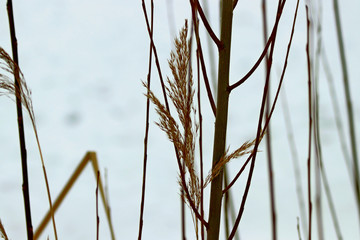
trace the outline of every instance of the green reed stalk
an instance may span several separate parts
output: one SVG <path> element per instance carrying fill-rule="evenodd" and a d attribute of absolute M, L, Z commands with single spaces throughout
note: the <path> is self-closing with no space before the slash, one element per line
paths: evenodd
<path fill-rule="evenodd" d="M 219 50 L 218 86 L 217 95 L 217 108 L 215 124 L 213 159 L 213 167 L 217 163 L 224 154 L 225 150 L 226 137 L 228 110 L 229 91 L 227 89 L 229 85 L 230 56 L 231 44 L 232 20 L 233 13 L 232 0 L 224 0 L 222 3 L 221 26 L 221 32 L 220 41 L 224 44 L 224 48 Z M 209 240 L 215 240 L 219 239 L 219 234 L 221 210 L 223 173 L 221 172 L 218 176 L 214 178 L 211 184 L 209 218 L 209 224 L 207 238 Z"/>

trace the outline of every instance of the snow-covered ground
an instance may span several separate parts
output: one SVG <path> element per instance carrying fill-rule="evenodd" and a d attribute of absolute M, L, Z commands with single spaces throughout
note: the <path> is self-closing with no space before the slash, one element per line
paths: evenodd
<path fill-rule="evenodd" d="M 57 196 L 74 169 L 88 150 L 96 151 L 101 169 L 107 169 L 110 202 L 113 222 L 117 239 L 136 239 L 138 231 L 142 170 L 146 99 L 141 81 L 146 80 L 149 42 L 140 1 L 113 0 L 95 1 L 73 1 L 67 0 L 59 2 L 39 0 L 29 1 L 20 0 L 13 3 L 19 51 L 19 63 L 32 93 L 36 121 L 53 199 Z M 180 209 L 179 188 L 177 182 L 177 167 L 172 146 L 165 136 L 153 123 L 158 118 L 152 110 L 149 142 L 147 186 L 143 235 L 145 239 L 180 239 Z M 25 220 L 21 186 L 22 180 L 15 103 L 7 98 L 1 97 L 0 105 L 0 217 L 11 239 L 26 239 Z M 359 224 L 352 189 L 339 145 L 326 79 L 320 71 L 320 108 L 322 147 L 323 156 L 344 239 L 359 239 Z M 296 29 L 284 86 L 286 91 L 296 138 L 304 186 L 306 181 L 307 135 L 308 124 L 307 107 L 307 74 L 305 50 L 306 38 L 305 3 L 301 1 Z M 276 197 L 279 239 L 297 239 L 296 218 L 299 214 L 293 172 L 293 166 L 285 130 L 282 110 L 279 102 L 273 118 L 272 131 Z M 92 169 L 88 166 L 74 186 L 56 214 L 56 220 L 59 239 L 94 239 L 96 235 L 95 193 L 96 183 Z M 260 0 L 244 2 L 240 1 L 234 13 L 231 83 L 243 76 L 256 60 L 263 45 Z M 230 96 L 228 142 L 231 150 L 255 137 L 265 71 L 261 68 L 242 86 Z M 242 239 L 271 239 L 268 181 L 265 145 L 261 145 L 249 196 L 240 228 Z M 358 1 L 342 0 L 340 6 L 354 108 L 357 140 L 360 141 L 360 88 L 359 47 L 360 34 L 356 27 L 360 19 L 358 12 L 360 5 Z M 164 76 L 169 74 L 167 63 L 174 35 L 190 15 L 188 1 L 155 0 L 155 40 Z M 47 199 L 40 160 L 29 118 L 25 117 L 25 123 L 32 217 L 35 230 L 48 208 Z M 341 105 L 341 116 L 346 124 L 346 113 L 332 4 L 323 1 L 323 38 Z M 277 40 L 272 78 L 273 96 L 287 46 L 295 4 L 293 0 L 286 5 Z M 205 172 L 209 170 L 211 159 L 214 118 L 203 93 Z M 6 6 L 6 1 L 2 1 L 0 7 L 0 46 L 11 53 Z M 336 239 L 326 200 L 323 193 L 323 206 L 325 239 Z M 103 209 L 100 204 L 100 239 L 111 239 Z M 245 180 L 244 175 L 235 186 L 233 193 L 236 210 L 239 206 Z M 218 3 L 210 5 L 211 22 L 218 34 Z M 277 1 L 268 1 L 269 29 L 273 24 Z M 240 169 L 243 158 L 230 163 L 229 168 L 232 176 Z M 191 218 L 188 213 L 187 239 L 195 239 Z M 152 77 L 154 90 L 160 94 L 157 73 L 154 67 Z M 50 224 L 40 239 L 54 238 Z M 203 49 L 207 52 L 207 43 L 203 38 Z M 173 21 L 169 21 L 168 15 L 173 15 Z M 316 223 L 314 215 L 313 222 L 316 230 Z"/>

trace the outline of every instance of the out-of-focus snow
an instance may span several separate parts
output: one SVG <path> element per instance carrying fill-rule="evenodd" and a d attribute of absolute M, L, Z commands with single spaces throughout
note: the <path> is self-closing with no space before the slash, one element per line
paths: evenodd
<path fill-rule="evenodd" d="M 141 82 L 147 78 L 149 42 L 140 1 L 62 1 L 58 3 L 40 0 L 32 1 L 13 1 L 19 52 L 20 66 L 33 93 L 33 103 L 40 140 L 44 155 L 53 201 L 87 150 L 96 151 L 101 169 L 107 169 L 111 210 L 115 233 L 118 239 L 136 239 L 138 230 L 145 123 L 145 106 L 146 100 Z M 147 184 L 143 235 L 145 239 L 180 239 L 180 209 L 179 188 L 177 182 L 177 166 L 172 145 L 153 123 L 158 118 L 152 110 L 149 142 Z M 21 187 L 22 180 L 15 105 L 11 100 L 1 97 L 0 105 L 0 217 L 11 239 L 24 239 L 26 235 L 23 202 Z M 351 185 L 339 146 L 325 76 L 321 70 L 320 83 L 321 132 L 325 167 L 328 175 L 344 239 L 358 239 L 358 220 Z M 304 3 L 300 3 L 298 20 L 284 85 L 287 93 L 300 161 L 304 187 L 306 183 L 307 131 L 308 127 L 307 106 L 307 75 L 305 49 L 306 34 L 305 11 Z M 297 239 L 296 218 L 299 214 L 291 159 L 280 102 L 273 116 L 272 129 L 273 151 L 279 239 Z M 59 239 L 94 239 L 96 234 L 95 188 L 96 182 L 91 167 L 87 167 L 56 214 L 56 220 Z M 260 0 L 249 3 L 239 3 L 234 13 L 232 64 L 231 69 L 231 83 L 243 76 L 256 60 L 263 45 Z M 259 69 L 248 82 L 232 93 L 230 100 L 228 143 L 232 149 L 255 137 L 264 78 L 264 69 Z M 261 146 L 257 161 L 251 189 L 240 228 L 241 236 L 245 239 L 269 239 L 271 235 L 267 168 L 265 145 Z M 167 64 L 174 36 L 168 32 L 178 32 L 185 18 L 190 18 L 188 2 L 178 1 L 155 1 L 155 40 L 164 77 L 170 73 Z M 358 63 L 360 35 L 357 29 L 359 3 L 341 0 L 340 5 L 356 123 L 360 122 L 360 96 L 356 91 L 360 88 Z M 25 117 L 25 123 L 33 228 L 37 227 L 48 208 L 47 198 L 40 161 L 29 118 Z M 346 114 L 332 7 L 330 3 L 323 3 L 323 40 L 336 82 L 344 124 L 346 122 Z M 275 53 L 272 90 L 274 94 L 280 69 L 283 63 L 290 32 L 295 1 L 290 1 L 284 9 L 284 15 L 280 24 Z M 213 117 L 208 104 L 204 87 L 203 98 L 205 173 L 209 170 L 212 152 Z M 0 45 L 11 53 L 6 6 L 2 1 L 0 8 Z M 335 238 L 326 200 L 323 193 L 324 226 L 326 239 Z M 102 205 L 100 203 L 100 238 L 111 239 Z M 235 209 L 238 209 L 246 179 L 244 175 L 234 189 Z M 218 4 L 210 6 L 211 21 L 218 35 Z M 269 30 L 274 22 L 276 1 L 269 1 Z M 237 172 L 244 159 L 238 159 L 229 164 L 232 177 Z M 167 6 L 173 7 L 175 29 L 168 25 Z M 160 95 L 160 87 L 155 67 L 153 67 L 152 86 Z M 188 213 L 187 235 L 189 239 L 195 239 L 190 213 Z M 49 225 L 40 239 L 54 239 L 52 229 Z M 207 44 L 203 38 L 203 50 L 207 52 Z M 360 142 L 359 126 L 357 126 L 357 137 Z M 316 223 L 314 215 L 313 222 L 316 230 Z"/>

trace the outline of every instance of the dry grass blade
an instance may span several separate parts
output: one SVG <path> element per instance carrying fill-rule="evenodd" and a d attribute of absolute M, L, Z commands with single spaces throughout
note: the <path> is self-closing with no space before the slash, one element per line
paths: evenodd
<path fill-rule="evenodd" d="M 0 219 L 0 236 L 4 239 L 6 240 L 10 239 L 8 238 L 6 233 L 5 230 L 5 229 Z"/>
<path fill-rule="evenodd" d="M 229 155 L 229 149 L 228 147 L 224 155 L 220 160 L 213 168 L 211 172 L 208 175 L 205 180 L 204 187 L 203 185 L 204 189 L 221 171 L 224 168 L 225 164 L 232 160 L 240 157 L 246 154 L 250 154 L 255 150 L 249 150 L 251 147 L 255 145 L 256 139 L 252 140 L 254 141 L 247 141 L 243 144 L 237 149 L 231 153 Z M 266 132 L 262 131 L 259 142 L 261 142 L 262 139 Z"/>
<path fill-rule="evenodd" d="M 50 209 L 52 217 L 55 239 L 57 239 L 57 235 L 55 222 L 49 186 L 43 157 L 38 135 L 33 108 L 31 97 L 31 92 L 28 87 L 24 79 L 24 76 L 17 64 L 10 57 L 3 48 L 0 47 L 0 60 L 3 62 L 0 62 L 0 69 L 10 74 L 16 76 L 20 78 L 15 80 L 19 83 L 19 91 L 15 91 L 16 86 L 14 82 L 7 76 L 0 73 L 0 96 L 6 96 L 10 97 L 15 96 L 15 99 L 19 99 L 29 114 L 30 119 L 32 124 L 35 135 L 40 156 L 43 170 L 44 177 L 46 185 L 49 203 Z M 13 73 L 19 73 L 17 74 Z"/>
<path fill-rule="evenodd" d="M 19 68 L 16 64 L 6 52 L 3 48 L 0 47 L 0 59 L 4 62 L 0 62 L 0 68 L 4 71 L 12 75 L 17 71 L 19 72 L 20 90 L 20 96 L 16 96 L 17 98 L 21 99 L 21 102 L 28 112 L 32 122 L 35 122 L 35 120 L 32 103 L 31 98 L 31 92 L 27 86 L 26 81 L 25 83 L 23 74 Z M 6 75 L 0 73 L 0 96 L 4 95 L 7 96 L 15 96 L 15 89 L 15 85 L 12 80 Z"/>

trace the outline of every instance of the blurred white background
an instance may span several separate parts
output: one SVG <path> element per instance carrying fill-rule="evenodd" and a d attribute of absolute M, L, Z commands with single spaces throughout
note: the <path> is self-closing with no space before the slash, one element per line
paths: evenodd
<path fill-rule="evenodd" d="M 140 81 L 146 81 L 148 65 L 149 42 L 140 0 L 70 1 L 13 1 L 19 52 L 19 63 L 32 94 L 36 121 L 53 199 L 54 200 L 77 165 L 88 150 L 96 151 L 102 171 L 107 168 L 111 212 L 117 239 L 136 239 L 138 232 L 145 123 L 145 90 Z M 143 239 L 180 239 L 180 203 L 176 161 L 172 145 L 154 123 L 158 118 L 152 108 L 149 142 L 147 184 L 144 221 Z M 2 96 L 0 103 L 0 217 L 11 239 L 25 239 L 25 219 L 21 186 L 22 179 L 15 103 Z M 353 193 L 339 144 L 325 75 L 321 70 L 319 83 L 321 132 L 324 164 L 328 175 L 344 239 L 359 239 L 359 225 Z M 306 40 L 305 3 L 301 1 L 284 85 L 287 95 L 301 167 L 304 188 L 306 183 L 307 135 L 308 124 L 307 105 L 307 74 L 305 48 Z M 296 219 L 299 214 L 292 163 L 280 101 L 273 116 L 272 127 L 273 152 L 279 239 L 297 239 Z M 92 169 L 88 165 L 55 215 L 59 239 L 94 239 L 96 235 L 95 191 L 96 183 Z M 261 1 L 238 2 L 234 15 L 230 81 L 235 82 L 243 76 L 257 59 L 263 47 Z M 232 92 L 229 110 L 228 143 L 232 149 L 255 137 L 264 79 L 264 70 L 262 66 L 244 85 Z M 239 230 L 242 239 L 270 239 L 271 233 L 268 181 L 265 145 L 261 144 L 251 189 Z M 176 0 L 155 0 L 154 37 L 164 77 L 170 74 L 167 64 L 174 36 L 184 24 L 184 19 L 190 19 L 189 2 Z M 360 21 L 358 1 L 345 0 L 340 2 L 340 7 L 354 108 L 357 138 L 360 142 L 360 88 L 359 47 L 360 34 L 356 27 Z M 34 230 L 48 209 L 48 205 L 40 160 L 29 118 L 25 117 L 25 123 L 32 217 Z M 323 43 L 330 61 L 340 102 L 343 122 L 347 124 L 344 97 L 332 4 L 323 1 Z M 292 0 L 286 4 L 277 39 L 272 76 L 272 97 L 275 91 L 289 38 L 296 1 Z M 212 153 L 212 137 L 214 120 L 202 85 L 203 100 L 205 173 L 209 171 Z M 11 49 L 5 0 L 0 3 L 0 44 L 10 55 Z M 323 193 L 325 239 L 336 239 L 326 200 Z M 219 33 L 218 1 L 210 1 L 209 18 L 215 32 Z M 111 239 L 102 205 L 100 205 L 100 239 Z M 233 194 L 236 212 L 239 207 L 246 175 L 234 187 Z M 268 29 L 272 28 L 277 1 L 268 1 Z M 229 164 L 230 174 L 234 177 L 245 159 L 238 159 Z M 161 96 L 157 72 L 153 66 L 152 88 Z M 188 212 L 187 231 L 188 239 L 195 239 L 191 217 Z M 40 239 L 54 239 L 50 224 Z M 204 36 L 201 43 L 207 56 L 208 46 Z M 208 70 L 210 75 L 210 66 L 207 58 Z M 315 215 L 313 221 L 316 230 Z"/>

